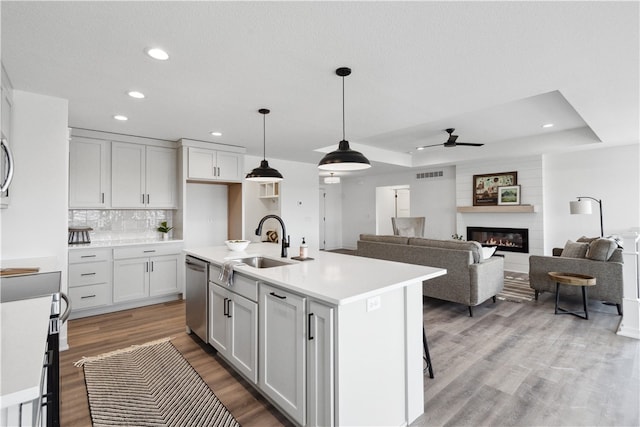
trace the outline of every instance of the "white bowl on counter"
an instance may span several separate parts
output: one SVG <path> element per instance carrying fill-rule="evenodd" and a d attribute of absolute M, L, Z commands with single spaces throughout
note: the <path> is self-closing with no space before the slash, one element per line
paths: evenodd
<path fill-rule="evenodd" d="M 250 242 L 249 240 L 228 240 L 224 242 L 230 250 L 233 251 L 243 251 L 246 249 Z"/>

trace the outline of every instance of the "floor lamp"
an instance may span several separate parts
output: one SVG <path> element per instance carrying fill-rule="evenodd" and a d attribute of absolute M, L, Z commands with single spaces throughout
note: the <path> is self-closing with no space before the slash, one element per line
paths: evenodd
<path fill-rule="evenodd" d="M 592 197 L 584 196 L 579 196 L 577 201 L 570 201 L 570 214 L 592 214 L 592 205 L 590 200 L 597 202 L 599 206 L 600 221 L 601 237 L 604 237 L 603 228 L 602 202 L 602 201 Z M 583 199 L 591 199 L 589 200 L 581 200 Z"/>

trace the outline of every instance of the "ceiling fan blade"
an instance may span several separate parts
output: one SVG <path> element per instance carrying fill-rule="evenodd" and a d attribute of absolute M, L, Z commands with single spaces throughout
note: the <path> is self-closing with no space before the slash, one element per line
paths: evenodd
<path fill-rule="evenodd" d="M 447 143 L 442 143 L 438 144 L 428 145 L 420 147 L 421 148 L 428 148 L 438 146 L 442 146 L 446 144 Z"/>
<path fill-rule="evenodd" d="M 470 143 L 458 142 L 454 144 L 458 146 L 472 146 L 479 147 L 485 145 L 482 143 Z"/>

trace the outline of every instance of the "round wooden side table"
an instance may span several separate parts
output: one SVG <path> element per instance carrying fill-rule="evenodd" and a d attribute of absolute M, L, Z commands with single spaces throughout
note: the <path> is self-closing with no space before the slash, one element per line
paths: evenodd
<path fill-rule="evenodd" d="M 596 277 L 574 273 L 554 272 L 549 272 L 548 274 L 550 278 L 556 282 L 555 314 L 570 314 L 588 320 L 588 311 L 587 306 L 588 302 L 587 287 L 596 285 Z M 572 311 L 559 307 L 560 291 L 560 284 L 571 286 L 580 286 L 582 290 L 583 307 L 583 311 Z"/>

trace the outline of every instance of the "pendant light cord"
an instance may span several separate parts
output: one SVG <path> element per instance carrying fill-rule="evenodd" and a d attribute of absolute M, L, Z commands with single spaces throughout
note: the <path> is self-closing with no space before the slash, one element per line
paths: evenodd
<path fill-rule="evenodd" d="M 343 112 L 342 116 L 343 126 L 343 140 L 345 140 L 345 100 L 344 81 L 344 76 L 342 76 L 342 100 Z"/>
<path fill-rule="evenodd" d="M 263 114 L 263 160 L 266 160 L 266 114 Z"/>

